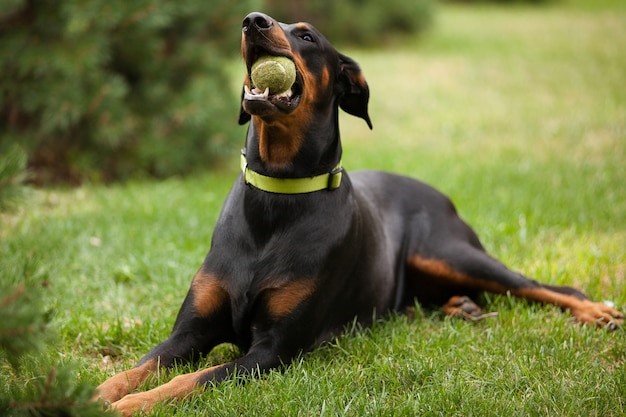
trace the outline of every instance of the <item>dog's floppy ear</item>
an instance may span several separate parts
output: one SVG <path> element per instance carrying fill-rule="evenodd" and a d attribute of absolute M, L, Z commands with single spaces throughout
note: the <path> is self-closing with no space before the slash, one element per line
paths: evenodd
<path fill-rule="evenodd" d="M 368 112 L 369 88 L 358 64 L 352 59 L 342 54 L 339 54 L 340 60 L 340 81 L 343 85 L 344 91 L 339 100 L 339 104 L 340 108 L 350 114 L 364 119 L 371 130 L 373 128 Z"/>
<path fill-rule="evenodd" d="M 251 115 L 244 110 L 242 105 L 244 96 L 244 89 L 242 88 L 240 104 L 240 112 L 238 121 L 239 125 L 243 125 L 250 121 L 251 119 Z"/>

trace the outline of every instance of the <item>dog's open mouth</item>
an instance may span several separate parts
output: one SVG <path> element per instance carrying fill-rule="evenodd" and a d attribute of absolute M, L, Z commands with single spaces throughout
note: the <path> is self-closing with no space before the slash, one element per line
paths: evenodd
<path fill-rule="evenodd" d="M 244 99 L 250 101 L 266 101 L 284 111 L 289 111 L 293 109 L 299 100 L 299 95 L 294 92 L 295 83 L 291 88 L 284 92 L 277 94 L 270 95 L 268 87 L 263 91 L 260 89 L 253 86 L 252 89 L 246 85 L 244 85 Z"/>
<path fill-rule="evenodd" d="M 248 78 L 250 85 L 244 83 L 244 89 L 243 104 L 245 111 L 251 114 L 261 116 L 277 112 L 291 113 L 299 104 L 303 89 L 302 79 L 297 68 L 295 81 L 290 88 L 283 92 L 271 94 L 269 88 L 262 89 L 255 86 L 252 81 L 251 72 L 252 65 L 260 56 L 267 55 L 274 55 L 269 51 L 264 51 L 258 50 L 253 53 L 248 54 L 246 65 L 248 73 Z"/>

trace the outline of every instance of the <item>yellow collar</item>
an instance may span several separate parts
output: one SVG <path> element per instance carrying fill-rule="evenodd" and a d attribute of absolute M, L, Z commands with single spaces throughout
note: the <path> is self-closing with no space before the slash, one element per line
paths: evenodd
<path fill-rule="evenodd" d="M 248 168 L 244 151 L 241 152 L 241 168 L 245 183 L 264 191 L 279 194 L 299 194 L 310 193 L 325 190 L 333 190 L 338 188 L 341 184 L 343 169 L 340 163 L 329 173 L 311 177 L 301 178 L 276 178 L 263 175 L 256 172 Z"/>

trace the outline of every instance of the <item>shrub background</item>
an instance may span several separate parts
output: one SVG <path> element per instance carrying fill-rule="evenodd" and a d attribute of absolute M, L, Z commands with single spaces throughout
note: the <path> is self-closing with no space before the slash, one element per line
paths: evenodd
<path fill-rule="evenodd" d="M 410 2 L 391 0 L 381 3 L 374 1 L 317 1 L 202 0 L 179 2 L 164 0 L 95 0 L 87 2 L 78 0 L 4 0 L 0 13 L 0 149 L 17 144 L 28 154 L 29 181 L 41 184 L 54 182 L 79 183 L 85 180 L 106 182 L 140 176 L 163 177 L 209 169 L 222 153 L 241 140 L 241 129 L 237 127 L 238 97 L 231 87 L 227 71 L 239 53 L 241 19 L 251 10 L 266 10 L 285 21 L 310 20 L 336 42 L 366 43 L 380 40 L 384 35 L 421 30 L 430 20 L 432 0 Z"/>
<path fill-rule="evenodd" d="M 54 181 L 78 182 L 85 179 L 110 181 L 144 173 L 158 177 L 189 172 L 200 166 L 207 166 L 232 135 L 237 115 L 236 99 L 229 88 L 223 61 L 238 53 L 240 17 L 260 4 L 255 0 L 232 1 L 224 0 L 175 2 L 164 0 L 137 1 L 113 0 L 76 1 L 32 0 L 4 1 L 0 17 L 0 146 L 18 142 L 27 152 L 33 180 L 40 183 Z"/>
<path fill-rule="evenodd" d="M 409 1 L 401 0 L 346 0 L 342 1 L 330 0 L 266 0 L 267 11 L 274 17 L 281 21 L 288 22 L 307 21 L 311 23 L 325 35 L 333 44 L 372 45 L 379 46 L 395 36 L 424 31 L 432 24 L 435 7 L 435 0 L 413 0 Z"/>

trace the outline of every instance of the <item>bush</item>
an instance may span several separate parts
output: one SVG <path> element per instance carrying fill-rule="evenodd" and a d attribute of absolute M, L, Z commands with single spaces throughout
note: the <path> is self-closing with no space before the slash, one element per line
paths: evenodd
<path fill-rule="evenodd" d="M 0 390 L 0 415 L 12 417 L 30 417 L 34 416 L 63 417 L 67 416 L 98 417 L 114 416 L 113 412 L 105 411 L 100 404 L 91 400 L 95 389 L 91 385 L 77 380 L 78 373 L 69 365 L 60 363 L 59 357 L 47 357 L 44 347 L 50 337 L 46 314 L 43 310 L 39 292 L 36 287 L 27 285 L 23 283 L 14 288 L 3 282 L 0 286 L 0 366 L 4 373 L 0 379 L 2 386 Z"/>
<path fill-rule="evenodd" d="M 312 24 L 324 34 L 332 43 L 346 43 L 358 45 L 377 45 L 394 36 L 401 34 L 417 33 L 428 28 L 432 21 L 435 4 L 435 0 L 347 0 L 343 1 L 329 0 L 266 0 L 267 12 L 278 20 L 290 23 L 300 21 L 306 21 Z"/>
<path fill-rule="evenodd" d="M 246 13 L 256 5 L 256 0 L 233 1 L 225 0 L 175 2 L 166 0 L 89 0 L 6 0 L 0 13 L 0 146 L 19 142 L 28 153 L 30 168 L 37 182 L 62 181 L 78 182 L 86 178 L 109 181 L 145 173 L 159 177 L 179 173 L 186 173 L 206 165 L 235 134 L 238 110 L 237 97 L 229 87 L 229 79 L 223 64 L 239 52 L 240 21 Z"/>

